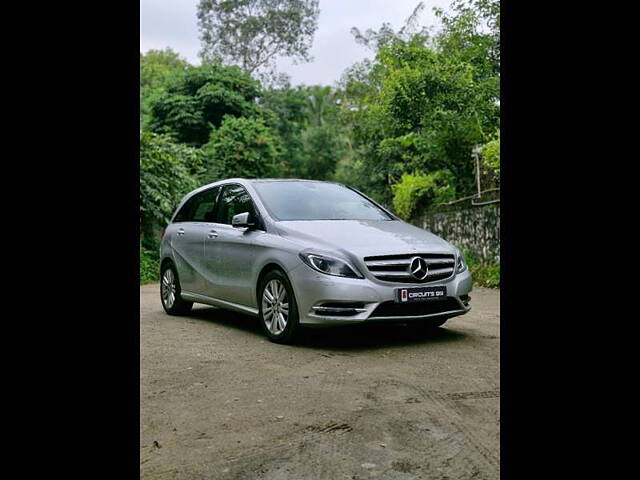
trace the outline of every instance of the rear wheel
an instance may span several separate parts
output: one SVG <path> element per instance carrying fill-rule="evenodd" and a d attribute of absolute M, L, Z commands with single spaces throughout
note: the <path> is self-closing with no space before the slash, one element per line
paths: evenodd
<path fill-rule="evenodd" d="M 184 301 L 181 297 L 181 290 L 177 272 L 172 262 L 166 262 L 161 269 L 161 283 L 160 287 L 161 299 L 164 310 L 170 315 L 183 315 L 189 313 L 193 305 L 193 302 Z"/>
<path fill-rule="evenodd" d="M 299 319 L 296 302 L 290 282 L 284 273 L 279 270 L 273 270 L 265 275 L 261 283 L 259 301 L 259 313 L 262 329 L 272 342 L 289 344 L 293 342 L 299 328 Z"/>

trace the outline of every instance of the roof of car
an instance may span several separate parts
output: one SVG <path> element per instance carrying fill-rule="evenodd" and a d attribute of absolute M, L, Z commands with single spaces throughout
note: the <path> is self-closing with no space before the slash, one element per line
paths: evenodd
<path fill-rule="evenodd" d="M 315 182 L 330 183 L 334 182 L 328 182 L 319 180 L 307 179 L 285 178 L 265 178 L 263 179 L 244 179 L 245 181 L 254 182 L 293 182 L 291 181 L 300 182 Z"/>
<path fill-rule="evenodd" d="M 266 182 L 306 182 L 327 183 L 341 184 L 334 182 L 329 182 L 318 180 L 287 178 L 263 178 L 256 179 L 236 177 L 221 180 L 204 185 L 189 193 L 185 199 L 195 194 L 213 187 L 225 184 L 232 183 L 246 184 Z"/>

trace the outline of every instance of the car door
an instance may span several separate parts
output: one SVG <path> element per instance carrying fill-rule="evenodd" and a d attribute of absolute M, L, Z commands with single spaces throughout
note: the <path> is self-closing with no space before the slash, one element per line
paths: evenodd
<path fill-rule="evenodd" d="M 189 199 L 177 214 L 170 231 L 172 248 L 182 290 L 188 292 L 203 294 L 206 290 L 206 282 L 204 248 L 204 244 L 209 224 L 216 212 L 216 201 L 219 191 L 219 187 L 215 187 L 196 194 Z"/>
<path fill-rule="evenodd" d="M 233 216 L 240 213 L 251 212 L 255 217 L 259 218 L 253 202 L 249 194 L 244 187 L 238 184 L 228 184 L 223 187 L 219 197 L 217 211 L 216 222 L 207 233 L 205 241 L 205 254 L 207 266 L 207 271 L 211 280 L 208 285 L 208 295 L 218 299 L 246 306 L 254 306 L 256 302 L 252 295 L 253 280 L 252 275 L 255 256 L 253 242 L 259 236 L 265 234 L 263 229 L 234 228 L 231 224 Z"/>

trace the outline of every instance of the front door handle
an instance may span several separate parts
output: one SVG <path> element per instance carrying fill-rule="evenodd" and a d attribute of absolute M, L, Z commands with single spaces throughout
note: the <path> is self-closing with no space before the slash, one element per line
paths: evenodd
<path fill-rule="evenodd" d="M 184 235 L 185 233 L 185 232 L 184 228 L 179 228 L 177 231 L 177 235 L 180 236 Z"/>
<path fill-rule="evenodd" d="M 217 237 L 218 235 L 218 233 L 214 230 L 210 230 L 208 234 L 208 238 L 212 239 Z"/>

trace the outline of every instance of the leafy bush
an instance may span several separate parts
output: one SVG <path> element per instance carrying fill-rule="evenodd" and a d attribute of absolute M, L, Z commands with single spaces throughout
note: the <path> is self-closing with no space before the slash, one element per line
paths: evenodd
<path fill-rule="evenodd" d="M 491 288 L 500 288 L 500 262 L 489 262 L 483 261 L 472 251 L 465 248 L 461 248 L 464 258 L 471 273 L 474 285 Z"/>
<path fill-rule="evenodd" d="M 147 250 L 140 245 L 140 284 L 154 283 L 159 281 L 159 260 L 157 251 Z"/>
<path fill-rule="evenodd" d="M 473 282 L 477 285 L 490 288 L 500 288 L 500 265 L 496 263 L 492 264 L 480 263 L 469 267 L 473 277 Z"/>
<path fill-rule="evenodd" d="M 495 175 L 500 176 L 500 132 L 498 129 L 497 138 L 487 143 L 482 147 L 481 154 L 484 165 L 490 169 Z"/>
<path fill-rule="evenodd" d="M 453 175 L 447 170 L 440 170 L 426 175 L 420 174 L 403 174 L 400 183 L 392 186 L 393 194 L 394 192 L 393 203 L 394 207 L 397 214 L 405 219 L 409 219 L 418 210 L 425 209 L 431 206 L 455 198 L 455 189 Z"/>

